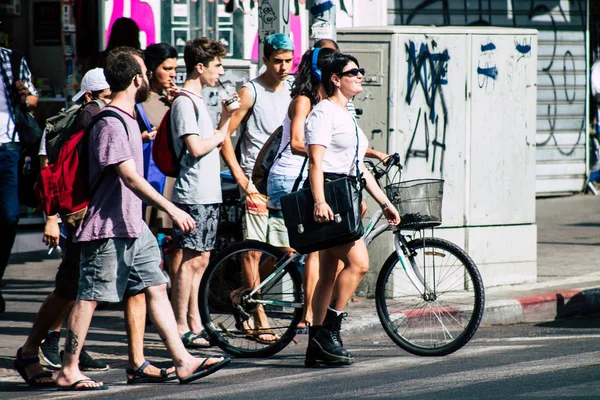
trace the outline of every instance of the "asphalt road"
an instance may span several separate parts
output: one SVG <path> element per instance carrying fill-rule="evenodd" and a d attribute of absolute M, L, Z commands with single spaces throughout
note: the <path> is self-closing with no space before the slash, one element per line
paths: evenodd
<path fill-rule="evenodd" d="M 227 369 L 189 385 L 180 385 L 176 383 L 129 386 L 124 383 L 124 364 L 120 367 L 113 364 L 111 370 L 89 375 L 110 385 L 109 391 L 68 394 L 49 390 L 31 390 L 17 383 L 18 379 L 0 378 L 0 397 L 7 399 L 22 399 L 34 397 L 38 399 L 88 398 L 101 399 L 230 399 L 335 399 L 364 398 L 509 399 L 596 399 L 600 397 L 600 316 L 575 318 L 538 324 L 522 324 L 481 328 L 474 338 L 466 347 L 451 355 L 439 358 L 421 358 L 405 353 L 380 332 L 366 336 L 346 338 L 347 347 L 354 353 L 357 361 L 353 366 L 343 368 L 309 369 L 303 367 L 303 358 L 306 341 L 306 335 L 298 336 L 299 340 L 271 359 L 258 360 L 236 359 Z M 166 352 L 158 341 L 147 340 L 147 352 L 153 360 L 165 360 Z M 210 350 L 210 354 L 219 354 L 218 350 Z"/>

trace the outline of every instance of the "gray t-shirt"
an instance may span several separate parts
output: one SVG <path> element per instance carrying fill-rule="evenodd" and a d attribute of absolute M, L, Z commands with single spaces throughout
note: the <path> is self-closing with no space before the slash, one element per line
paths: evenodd
<path fill-rule="evenodd" d="M 240 166 L 246 175 L 251 176 L 258 154 L 271 134 L 283 123 L 291 101 L 291 81 L 287 80 L 284 84 L 284 89 L 277 92 L 270 91 L 260 84 L 258 80 L 255 79 L 245 85 L 256 99 L 250 115 L 246 122 L 242 123 L 241 128 L 241 133 L 242 141 L 240 149 L 241 154 L 240 161 Z"/>
<path fill-rule="evenodd" d="M 90 133 L 89 144 L 90 160 L 89 179 L 90 187 L 93 192 L 87 215 L 76 233 L 75 243 L 110 238 L 136 238 L 141 236 L 145 224 L 142 218 L 142 202 L 122 181 L 119 177 L 114 166 L 130 159 L 134 160 L 138 174 L 143 175 L 142 139 L 137 122 L 133 116 L 115 107 L 109 106 L 105 107 L 120 114 L 126 123 L 128 131 L 116 117 L 107 117 L 103 118 L 95 124 Z"/>
<path fill-rule="evenodd" d="M 192 157 L 187 150 L 180 163 L 180 171 L 176 180 L 172 198 L 174 202 L 184 204 L 217 204 L 222 202 L 220 175 L 219 149 L 217 148 L 198 158 Z M 198 135 L 202 139 L 207 139 L 214 135 L 214 126 L 203 98 L 185 89 L 182 91 L 189 96 L 182 95 L 178 96 L 173 103 L 171 110 L 171 129 L 174 136 L 174 147 L 177 154 L 181 154 L 184 143 L 184 136 L 192 134 Z M 192 100 L 196 105 L 198 113 L 197 119 Z"/>

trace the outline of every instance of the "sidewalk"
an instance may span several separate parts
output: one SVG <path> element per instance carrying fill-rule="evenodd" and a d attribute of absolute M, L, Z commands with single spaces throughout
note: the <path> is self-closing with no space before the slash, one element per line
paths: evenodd
<path fill-rule="evenodd" d="M 509 324 L 523 322 L 532 322 L 553 320 L 558 317 L 586 314 L 600 311 L 600 197 L 587 195 L 538 199 L 536 203 L 536 211 L 538 234 L 538 278 L 535 284 L 503 286 L 487 288 L 485 310 L 482 325 Z M 373 329 L 380 325 L 373 299 L 360 299 L 348 306 L 348 323 L 345 328 L 351 330 Z"/>
<path fill-rule="evenodd" d="M 600 255 L 600 197 L 580 195 L 569 197 L 537 199 L 538 247 L 538 284 L 496 287 L 486 289 L 486 308 L 482 325 L 515 323 L 529 321 L 548 321 L 562 316 L 592 313 L 600 310 L 600 273 L 598 266 Z M 53 290 L 54 278 L 58 264 L 58 254 L 48 256 L 46 251 L 14 254 L 5 275 L 6 286 L 2 288 L 7 304 L 7 311 L 0 315 L 0 377 L 13 377 L 17 373 L 12 369 L 12 360 L 17 348 L 23 344 L 43 299 Z M 102 308 L 95 316 L 89 338 L 89 348 L 100 353 L 102 359 L 120 360 L 117 364 L 125 365 L 127 355 L 122 306 L 111 306 Z M 358 299 L 347 308 L 349 318 L 343 329 L 358 333 L 364 329 L 381 329 L 373 299 Z M 157 334 L 151 328 L 146 337 L 146 349 L 163 348 Z"/>

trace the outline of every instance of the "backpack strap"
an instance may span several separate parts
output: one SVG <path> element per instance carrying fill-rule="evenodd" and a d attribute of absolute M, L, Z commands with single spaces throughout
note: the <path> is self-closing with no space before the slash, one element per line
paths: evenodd
<path fill-rule="evenodd" d="M 96 116 L 94 116 L 86 128 L 86 145 L 85 149 L 89 152 L 89 135 L 94 125 L 101 119 L 108 117 L 113 117 L 117 119 L 122 123 L 128 137 L 129 137 L 129 134 L 126 123 L 121 115 L 115 111 L 109 109 L 105 109 L 99 112 Z M 100 176 L 94 185 L 90 188 L 89 193 L 91 198 L 99 186 L 102 181 L 105 174 L 101 170 Z M 88 164 L 87 168 L 89 173 L 89 157 L 88 160 Z"/>
<path fill-rule="evenodd" d="M 180 91 L 177 97 L 182 96 L 188 98 L 191 102 L 195 113 L 196 119 L 196 121 L 199 117 L 199 111 L 196 104 L 192 97 L 188 94 L 182 91 Z M 185 153 L 187 147 L 184 140 L 182 140 L 182 150 L 179 156 L 178 157 L 178 161 L 180 165 L 182 160 Z"/>
<path fill-rule="evenodd" d="M 241 146 L 243 139 L 244 139 L 246 130 L 244 128 L 240 133 L 240 135 L 236 143 L 236 148 L 235 146 L 234 152 L 239 163 L 239 159 L 241 154 Z M 254 93 L 254 98 L 253 103 L 250 109 L 242 121 L 246 122 L 251 115 L 252 113 L 257 100 L 257 90 L 255 84 L 251 79 L 249 82 L 252 86 Z"/>
<path fill-rule="evenodd" d="M 153 126 L 152 125 L 148 118 L 143 106 L 141 103 L 136 103 L 136 109 L 138 113 L 139 118 L 140 117 L 148 131 L 151 131 Z"/>

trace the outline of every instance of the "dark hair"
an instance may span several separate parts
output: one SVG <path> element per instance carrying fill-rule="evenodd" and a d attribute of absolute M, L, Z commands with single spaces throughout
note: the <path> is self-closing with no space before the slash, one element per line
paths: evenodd
<path fill-rule="evenodd" d="M 154 73 L 159 66 L 166 60 L 172 58 L 177 59 L 178 56 L 177 51 L 174 47 L 167 43 L 157 43 L 147 46 L 145 50 L 144 49 L 145 64 L 148 70 Z"/>
<path fill-rule="evenodd" d="M 103 90 L 91 91 L 92 99 L 98 99 L 99 97 L 106 89 L 101 89 Z"/>
<path fill-rule="evenodd" d="M 316 42 L 315 42 L 313 47 L 316 48 L 322 48 L 331 46 L 335 48 L 335 50 L 339 52 L 340 50 L 339 46 L 336 41 L 335 41 L 331 39 L 321 39 Z"/>
<path fill-rule="evenodd" d="M 345 66 L 352 62 L 359 66 L 358 60 L 354 56 L 337 52 L 332 52 L 325 60 L 323 68 L 321 68 L 322 72 L 322 80 L 326 93 L 328 97 L 333 95 L 335 87 L 331 81 L 331 77 L 342 72 Z"/>
<path fill-rule="evenodd" d="M 226 50 L 224 46 L 220 41 L 216 41 L 205 37 L 200 37 L 186 43 L 184 50 L 184 58 L 187 74 L 189 74 L 193 71 L 195 66 L 200 63 L 207 67 L 210 62 L 217 57 L 223 58 L 226 54 Z"/>
<path fill-rule="evenodd" d="M 313 106 L 317 104 L 320 100 L 318 93 L 318 88 L 319 84 L 314 82 L 312 78 L 313 69 L 312 66 L 312 61 L 314 50 L 308 50 L 303 55 L 294 78 L 291 91 L 291 97 L 294 98 L 301 95 L 309 98 Z M 319 51 L 317 62 L 317 66 L 319 69 L 323 69 L 326 58 L 336 50 L 326 48 Z"/>
<path fill-rule="evenodd" d="M 134 57 L 137 56 L 144 60 L 144 55 L 140 50 L 129 47 L 119 47 L 110 51 L 105 61 L 104 72 L 107 83 L 108 83 L 113 94 L 119 92 L 126 90 L 130 85 L 133 78 L 137 75 L 142 73 L 142 69 Z"/>
<path fill-rule="evenodd" d="M 141 47 L 139 36 L 140 29 L 134 20 L 124 17 L 122 17 L 115 20 L 112 26 L 110 35 L 106 50 L 107 52 L 118 47 L 122 47 L 124 46 L 136 49 L 140 49 Z"/>

